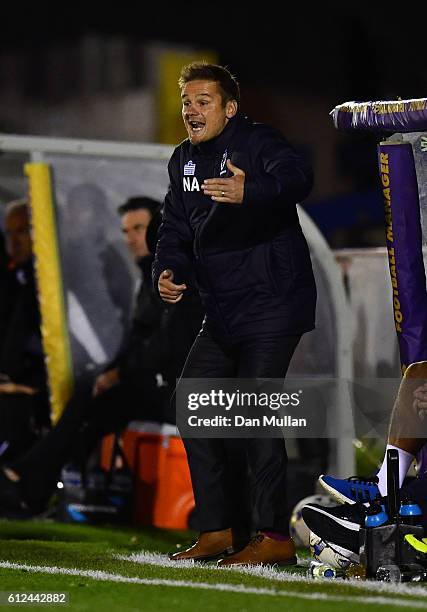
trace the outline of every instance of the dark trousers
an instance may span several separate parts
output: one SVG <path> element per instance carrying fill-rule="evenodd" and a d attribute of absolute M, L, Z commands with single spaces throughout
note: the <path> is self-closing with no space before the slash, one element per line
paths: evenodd
<path fill-rule="evenodd" d="M 188 458 L 196 504 L 197 526 L 201 532 L 219 530 L 235 526 L 246 526 L 256 530 L 269 530 L 288 533 L 288 518 L 286 495 L 286 476 L 287 458 L 285 441 L 279 438 L 227 439 L 208 439 L 186 438 L 184 442 Z M 251 338 L 231 347 L 217 341 L 204 331 L 197 338 L 188 356 L 181 378 L 284 378 L 300 336 L 262 337 Z"/>
<path fill-rule="evenodd" d="M 20 393 L 15 394 L 0 394 L 0 457 L 2 461 L 10 461 L 20 455 L 31 447 L 37 439 L 38 434 L 37 419 L 37 409 L 38 397 Z"/>
<path fill-rule="evenodd" d="M 47 435 L 42 438 L 23 456 L 8 465 L 20 475 L 24 494 L 31 507 L 36 511 L 41 510 L 55 489 L 62 468 L 69 460 L 81 467 L 104 435 L 115 432 L 126 426 L 130 420 L 146 418 L 156 420 L 153 410 L 153 398 L 147 397 L 139 390 L 139 394 L 130 386 L 120 384 L 92 399 L 90 388 L 80 389 L 69 402 L 57 424 Z"/>

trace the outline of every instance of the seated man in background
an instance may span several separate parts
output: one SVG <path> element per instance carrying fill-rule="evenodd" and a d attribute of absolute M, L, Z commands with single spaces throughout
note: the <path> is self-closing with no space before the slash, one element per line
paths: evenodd
<path fill-rule="evenodd" d="M 169 401 L 175 386 L 175 381 L 181 370 L 188 352 L 201 326 L 203 316 L 197 292 L 191 292 L 177 305 L 165 307 L 153 290 L 151 278 L 151 266 L 161 219 L 159 203 L 146 197 L 134 197 L 118 208 L 126 244 L 141 273 L 141 283 L 136 299 L 131 327 L 117 358 L 104 373 L 97 377 L 91 389 L 79 388 L 71 400 L 57 424 L 46 437 L 19 459 L 0 467 L 0 510 L 4 516 L 25 517 L 42 511 L 55 488 L 62 467 L 69 459 L 81 466 L 103 436 L 116 431 L 134 419 L 174 423 L 175 417 Z"/>
<path fill-rule="evenodd" d="M 30 210 L 26 200 L 17 200 L 7 204 L 4 223 L 6 242 L 6 269 L 2 269 L 1 288 L 0 334 L 0 460 L 12 460 L 21 454 L 33 444 L 41 431 L 50 426 L 49 403 L 40 328 L 40 317 L 34 271 L 32 244 L 30 225 Z"/>

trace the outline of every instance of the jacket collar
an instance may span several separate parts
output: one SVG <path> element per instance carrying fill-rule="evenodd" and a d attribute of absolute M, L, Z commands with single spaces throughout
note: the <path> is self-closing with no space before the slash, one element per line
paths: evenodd
<path fill-rule="evenodd" d="M 250 123 L 248 119 L 243 113 L 238 112 L 234 117 L 230 119 L 222 132 L 217 136 L 209 141 L 203 142 L 197 145 L 192 145 L 190 142 L 190 155 L 195 154 L 201 154 L 206 155 L 213 154 L 218 152 L 222 153 L 232 139 L 237 129 L 241 126 Z"/>

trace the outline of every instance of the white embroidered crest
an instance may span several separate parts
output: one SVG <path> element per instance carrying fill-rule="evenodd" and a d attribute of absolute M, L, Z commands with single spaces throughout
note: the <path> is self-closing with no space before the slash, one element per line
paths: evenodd
<path fill-rule="evenodd" d="M 192 162 L 192 160 L 189 160 L 187 164 L 184 165 L 184 176 L 194 176 L 195 172 L 195 167 L 196 167 L 195 163 Z"/>

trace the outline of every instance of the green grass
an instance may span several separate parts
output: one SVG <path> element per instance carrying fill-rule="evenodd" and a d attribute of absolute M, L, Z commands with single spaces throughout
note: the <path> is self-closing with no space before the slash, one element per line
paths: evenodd
<path fill-rule="evenodd" d="M 117 559 L 117 555 L 145 551 L 167 552 L 174 549 L 175 543 L 191 539 L 192 534 L 151 529 L 147 530 L 69 525 L 50 522 L 24 522 L 0 521 L 0 560 L 26 565 L 51 566 L 83 570 L 97 570 L 123 576 L 147 580 L 176 580 L 205 583 L 214 587 L 219 585 L 274 590 L 277 594 L 223 592 L 183 586 L 131 584 L 95 580 L 84 576 L 57 575 L 30 572 L 26 570 L 0 568 L 0 591 L 68 591 L 71 604 L 66 609 L 79 610 L 111 610 L 186 611 L 195 609 L 214 610 L 287 610 L 304 612 L 345 610 L 351 612 L 362 609 L 396 610 L 412 608 L 380 605 L 379 600 L 368 605 L 366 597 L 378 598 L 380 594 L 357 589 L 342 581 L 321 581 L 285 582 L 233 571 L 218 571 L 214 567 L 202 568 L 163 567 L 148 565 Z M 321 600 L 322 597 L 351 597 L 350 601 Z M 282 596 L 290 592 L 315 599 L 302 599 L 297 596 Z M 395 601 L 398 595 L 384 593 L 382 597 L 390 597 Z M 401 600 L 410 604 L 411 598 L 406 593 Z M 305 569 L 295 568 L 294 573 L 305 574 Z M 62 606 L 38 606 L 38 608 L 57 608 Z M 422 601 L 418 595 L 416 602 Z M 424 601 L 427 609 L 427 596 Z"/>

